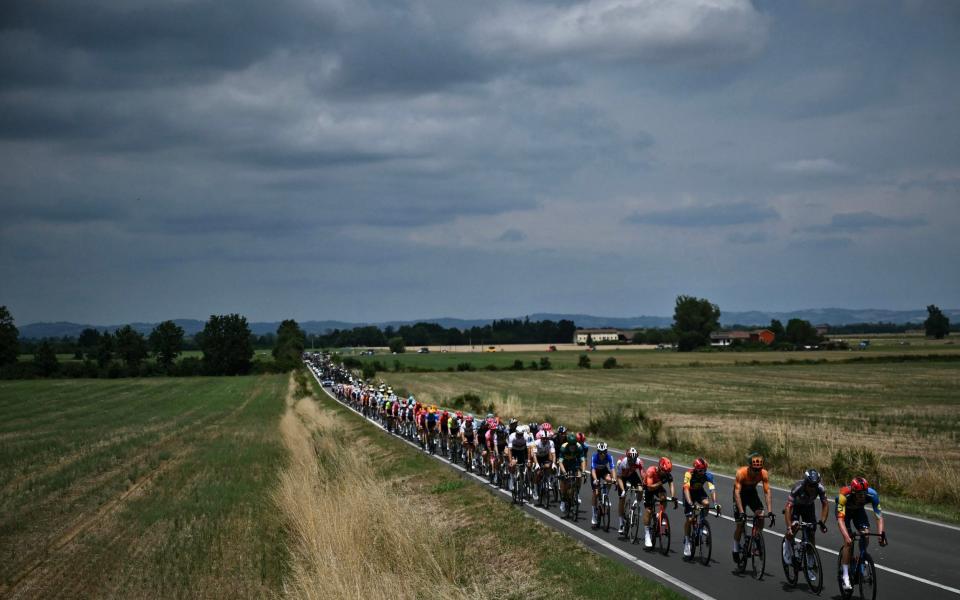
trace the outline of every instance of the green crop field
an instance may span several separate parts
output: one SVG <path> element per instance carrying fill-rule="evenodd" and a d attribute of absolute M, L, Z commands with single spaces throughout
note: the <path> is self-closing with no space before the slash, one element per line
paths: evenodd
<path fill-rule="evenodd" d="M 749 365 L 717 364 L 708 359 L 731 357 L 733 352 L 698 355 L 699 366 L 645 364 L 642 368 L 605 370 L 595 368 L 546 371 L 391 373 L 377 374 L 395 387 L 416 394 L 420 400 L 448 406 L 454 396 L 475 392 L 485 404 L 492 401 L 501 415 L 552 422 L 586 430 L 592 419 L 601 435 L 620 446 L 635 445 L 653 452 L 671 451 L 684 455 L 704 454 L 717 463 L 733 467 L 757 440 L 766 447 L 775 474 L 787 480 L 812 464 L 840 478 L 859 468 L 873 473 L 887 493 L 913 505 L 910 510 L 934 508 L 936 513 L 956 520 L 960 515 L 960 482 L 942 475 L 960 469 L 960 363 L 953 361 L 831 363 L 808 365 Z M 658 356 L 669 358 L 692 356 L 672 353 Z"/>
<path fill-rule="evenodd" d="M 0 595 L 13 597 L 102 596 L 130 597 L 235 596 L 268 596 L 280 591 L 286 563 L 280 523 L 269 498 L 287 456 L 276 425 L 284 409 L 287 376 L 219 378 L 27 381 L 0 383 Z"/>

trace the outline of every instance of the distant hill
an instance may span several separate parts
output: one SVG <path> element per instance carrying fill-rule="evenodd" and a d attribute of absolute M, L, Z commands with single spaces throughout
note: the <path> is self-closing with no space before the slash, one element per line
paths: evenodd
<path fill-rule="evenodd" d="M 814 324 L 845 325 L 860 323 L 876 323 L 915 324 L 919 326 L 927 317 L 926 309 L 903 311 L 879 309 L 858 309 L 823 308 L 780 312 L 753 311 L 737 312 L 721 312 L 721 325 L 768 325 L 772 319 L 780 319 L 784 324 L 792 318 L 804 319 Z M 535 313 L 525 317 L 504 317 L 509 318 L 528 318 L 532 321 L 550 320 L 557 321 L 565 319 L 574 321 L 578 327 L 587 328 L 609 327 L 623 329 L 666 327 L 672 325 L 672 317 L 661 316 L 609 317 L 581 314 Z M 306 321 L 300 323 L 301 328 L 308 334 L 320 334 L 337 329 L 351 329 L 355 327 L 370 325 L 399 327 L 420 322 L 435 323 L 446 328 L 455 327 L 461 329 L 490 324 L 494 319 L 462 319 L 446 317 L 425 319 L 368 323 L 347 322 L 334 320 Z M 62 322 L 40 322 L 19 326 L 20 337 L 24 339 L 36 339 L 48 337 L 78 336 L 84 328 L 95 328 L 101 331 L 115 331 L 124 325 L 101 325 L 81 324 Z M 193 319 L 173 319 L 189 335 L 194 335 L 203 329 L 204 321 Z M 253 322 L 249 324 L 252 332 L 258 335 L 276 332 L 280 322 Z M 135 322 L 130 325 L 139 332 L 148 334 L 157 323 Z M 960 322 L 960 309 L 943 309 L 944 314 L 954 323 Z"/>

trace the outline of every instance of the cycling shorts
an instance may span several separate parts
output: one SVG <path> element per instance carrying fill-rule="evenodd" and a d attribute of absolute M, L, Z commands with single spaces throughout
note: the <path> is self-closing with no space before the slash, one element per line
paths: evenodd
<path fill-rule="evenodd" d="M 600 469 L 596 469 L 597 479 L 597 485 L 593 485 L 593 483 L 591 480 L 591 485 L 594 490 L 599 489 L 601 483 L 603 483 L 605 477 L 612 473 L 607 469 Z"/>
<path fill-rule="evenodd" d="M 655 488 L 644 488 L 644 506 L 649 509 L 654 509 L 659 498 L 666 496 L 666 491 L 662 485 Z"/>
<path fill-rule="evenodd" d="M 792 509 L 792 516 L 794 521 L 801 520 L 807 523 L 816 523 L 815 509 L 813 504 L 801 505 L 793 504 Z"/>
<path fill-rule="evenodd" d="M 763 510 L 764 506 L 759 497 L 758 492 L 756 487 L 742 487 L 740 493 L 740 498 L 746 514 L 757 511 Z M 741 517 L 739 512 L 735 509 L 734 519 Z"/>
<path fill-rule="evenodd" d="M 853 534 L 861 530 L 869 528 L 869 522 L 866 509 L 864 508 L 855 509 L 847 508 L 845 512 L 844 523 L 849 533 Z"/>
<path fill-rule="evenodd" d="M 686 498 L 683 499 L 683 507 L 685 516 L 690 517 L 694 516 L 694 505 L 698 504 L 702 504 L 703 500 L 708 498 L 706 491 L 702 490 L 690 490 L 690 494 L 693 504 L 687 503 Z"/>
<path fill-rule="evenodd" d="M 551 464 L 550 458 L 550 454 L 543 455 L 535 455 L 537 464 L 543 467 Z"/>
<path fill-rule="evenodd" d="M 624 482 L 624 485 L 629 484 L 636 488 L 641 486 L 642 480 L 639 471 L 635 471 L 625 478 L 620 479 Z"/>

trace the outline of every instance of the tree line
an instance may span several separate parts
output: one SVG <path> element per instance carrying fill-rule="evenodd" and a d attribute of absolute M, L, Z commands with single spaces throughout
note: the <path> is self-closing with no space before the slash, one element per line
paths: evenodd
<path fill-rule="evenodd" d="M 576 329 L 575 323 L 569 320 L 551 321 L 552 320 L 532 321 L 528 318 L 496 320 L 489 324 L 461 330 L 455 327 L 447 328 L 435 323 L 418 323 L 397 328 L 390 326 L 381 329 L 376 326 L 364 326 L 346 330 L 335 330 L 323 335 L 310 336 L 311 346 L 325 348 L 352 347 L 408 347 L 454 345 L 492 345 L 534 343 L 554 344 L 572 342 Z"/>
<path fill-rule="evenodd" d="M 255 372 L 285 372 L 299 366 L 307 337 L 295 320 L 286 320 L 281 323 L 275 335 L 268 336 L 273 342 L 273 362 L 254 361 L 254 339 L 246 318 L 240 314 L 211 315 L 201 332 L 195 335 L 189 345 L 183 328 L 170 320 L 157 324 L 147 336 L 127 325 L 113 332 L 86 328 L 71 345 L 75 361 L 60 361 L 58 355 L 62 349 L 53 341 L 47 340 L 21 345 L 13 318 L 6 306 L 0 306 L 0 378 L 61 377 L 117 377 L 162 375 L 183 376 L 206 375 L 243 375 Z M 32 351 L 33 361 L 18 361 L 24 345 Z M 181 356 L 191 345 L 202 352 L 202 357 Z"/>

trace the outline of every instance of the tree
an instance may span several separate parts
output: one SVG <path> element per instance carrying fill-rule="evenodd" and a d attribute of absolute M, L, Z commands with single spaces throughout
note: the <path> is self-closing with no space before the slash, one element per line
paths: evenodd
<path fill-rule="evenodd" d="M 816 328 L 811 325 L 809 321 L 798 319 L 790 319 L 786 327 L 784 336 L 787 341 L 798 347 L 818 344 L 823 340 L 817 332 Z"/>
<path fill-rule="evenodd" d="M 405 352 L 405 345 L 404 338 L 399 336 L 394 337 L 389 339 L 388 344 L 390 351 L 394 353 L 400 354 Z"/>
<path fill-rule="evenodd" d="M 98 365 L 102 368 L 106 367 L 109 364 L 113 357 L 114 347 L 114 340 L 112 335 L 107 331 L 100 335 L 96 351 L 96 358 Z"/>
<path fill-rule="evenodd" d="M 300 366 L 306 342 L 306 336 L 294 319 L 288 319 L 281 322 L 276 335 L 276 343 L 273 349 L 273 356 L 278 366 L 286 372 Z"/>
<path fill-rule="evenodd" d="M 673 329 L 678 337 L 678 350 L 683 351 L 689 351 L 709 343 L 710 334 L 719 328 L 720 308 L 716 305 L 711 303 L 707 300 L 684 295 L 679 295 L 676 300 Z"/>
<path fill-rule="evenodd" d="M 942 339 L 949 334 L 950 325 L 949 320 L 936 305 L 932 305 L 927 306 L 928 316 L 924 323 L 925 330 L 928 337 L 933 337 L 936 339 Z"/>
<path fill-rule="evenodd" d="M 149 342 L 159 364 L 168 370 L 180 354 L 182 349 L 184 334 L 184 330 L 172 321 L 168 320 L 158 324 L 151 332 L 149 336 Z"/>
<path fill-rule="evenodd" d="M 133 329 L 130 325 L 126 325 L 115 333 L 115 346 L 117 355 L 124 361 L 128 368 L 137 368 L 148 355 L 148 349 L 146 341 L 141 333 Z"/>
<path fill-rule="evenodd" d="M 613 369 L 617 367 L 617 362 L 616 358 L 611 356 L 604 361 L 602 365 L 603 369 Z"/>
<path fill-rule="evenodd" d="M 42 376 L 47 377 L 56 373 L 59 369 L 60 365 L 54 347 L 47 341 L 43 341 L 38 348 L 33 359 L 38 372 Z"/>
<path fill-rule="evenodd" d="M 589 369 L 591 364 L 590 357 L 585 354 L 580 354 L 578 362 L 578 368 L 584 368 Z"/>
<path fill-rule="evenodd" d="M 78 337 L 77 344 L 80 350 L 89 358 L 94 358 L 100 341 L 100 334 L 98 330 L 93 328 L 85 328 Z"/>
<path fill-rule="evenodd" d="M 18 340 L 19 332 L 14 323 L 13 317 L 6 306 L 0 306 L 0 366 L 16 362 L 19 352 L 19 344 Z"/>
<path fill-rule="evenodd" d="M 769 330 L 774 334 L 775 338 L 775 342 L 783 340 L 785 334 L 785 330 L 783 325 L 780 321 L 776 319 L 772 319 L 770 323 Z"/>
<path fill-rule="evenodd" d="M 250 338 L 250 331 L 246 318 L 238 314 L 211 315 L 199 337 L 199 346 L 203 353 L 203 361 L 205 369 L 210 375 L 236 375 L 248 373 L 252 366 L 251 361 L 254 351 Z"/>

